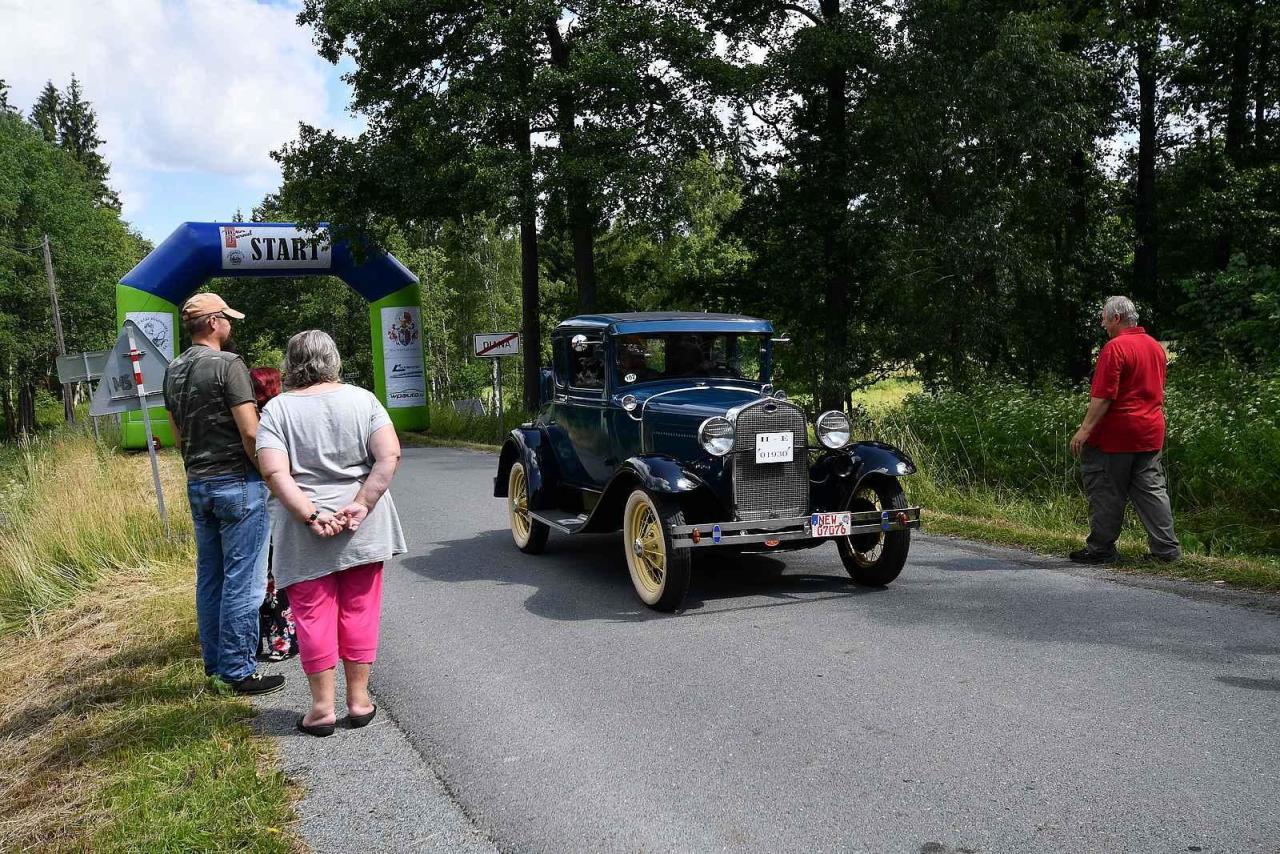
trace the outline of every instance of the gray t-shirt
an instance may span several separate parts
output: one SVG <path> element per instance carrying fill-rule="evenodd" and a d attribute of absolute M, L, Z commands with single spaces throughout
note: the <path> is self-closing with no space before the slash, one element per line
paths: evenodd
<path fill-rule="evenodd" d="M 278 449 L 288 454 L 292 476 L 304 493 L 323 511 L 335 512 L 350 503 L 374 465 L 368 442 L 375 431 L 391 423 L 386 411 L 374 395 L 356 386 L 344 385 L 336 389 L 315 394 L 283 393 L 267 403 L 262 412 L 257 435 L 257 449 Z M 298 582 L 317 578 L 351 567 L 387 559 L 408 550 L 389 490 L 377 503 L 355 533 L 345 531 L 330 538 L 321 538 L 289 513 L 279 502 L 273 502 L 273 571 L 277 585 L 282 588 Z"/>

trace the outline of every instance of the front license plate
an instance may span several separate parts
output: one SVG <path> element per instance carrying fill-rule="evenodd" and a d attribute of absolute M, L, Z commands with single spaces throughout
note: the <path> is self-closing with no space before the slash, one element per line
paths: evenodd
<path fill-rule="evenodd" d="M 833 513 L 818 513 L 812 514 L 810 520 L 812 537 L 849 536 L 851 526 L 851 512 L 835 512 Z"/>
<path fill-rule="evenodd" d="M 756 463 L 792 462 L 793 458 L 793 431 L 772 433 L 759 433 L 756 437 Z"/>

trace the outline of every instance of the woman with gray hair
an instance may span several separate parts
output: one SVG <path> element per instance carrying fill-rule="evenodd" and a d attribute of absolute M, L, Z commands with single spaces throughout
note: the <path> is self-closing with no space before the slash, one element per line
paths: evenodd
<path fill-rule="evenodd" d="M 349 727 L 366 726 L 377 712 L 368 692 L 370 667 L 376 656 L 380 617 L 382 565 L 388 558 L 407 551 L 400 523 L 388 488 L 400 460 L 400 443 L 386 410 L 371 392 L 340 382 L 341 359 L 330 335 L 311 329 L 293 336 L 288 343 L 283 370 L 284 392 L 265 405 L 256 437 L 260 471 L 276 498 L 272 537 L 277 585 L 286 588 L 294 616 L 302 666 L 312 693 L 312 708 L 296 722 L 300 731 L 322 737 L 334 732 L 336 665 L 343 661 Z"/>

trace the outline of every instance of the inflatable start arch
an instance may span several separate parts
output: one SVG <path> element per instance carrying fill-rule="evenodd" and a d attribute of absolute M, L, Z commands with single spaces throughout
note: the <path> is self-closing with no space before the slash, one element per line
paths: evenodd
<path fill-rule="evenodd" d="M 346 241 L 328 242 L 289 223 L 187 223 L 183 224 L 121 279 L 117 287 L 117 329 L 130 318 L 171 358 L 176 355 L 180 328 L 179 306 L 210 279 L 217 277 L 291 277 L 321 275 L 338 276 L 369 302 L 376 396 L 384 403 L 397 429 L 425 429 L 429 422 L 418 279 L 391 254 L 375 249 L 367 250 L 364 262 L 357 264 Z M 141 413 L 127 413 L 122 424 L 122 444 L 128 448 L 144 448 L 146 443 Z M 151 411 L 156 435 L 166 446 L 173 441 L 163 409 Z"/>

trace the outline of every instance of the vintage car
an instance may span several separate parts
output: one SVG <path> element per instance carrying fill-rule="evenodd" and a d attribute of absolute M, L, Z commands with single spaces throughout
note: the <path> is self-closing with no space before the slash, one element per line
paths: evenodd
<path fill-rule="evenodd" d="M 812 422 L 771 383 L 773 327 L 765 320 L 735 315 L 663 312 L 579 316 L 559 324 L 552 334 L 553 365 L 542 372 L 542 406 L 534 419 L 511 432 L 501 451 L 493 495 L 506 498 L 515 546 L 528 554 L 542 553 L 552 530 L 570 534 L 623 530 L 624 554 L 636 593 L 644 603 L 662 612 L 680 609 L 689 587 L 692 554 L 702 549 L 775 553 L 835 542 L 843 565 L 855 584 L 881 586 L 896 579 L 908 556 L 911 529 L 919 526 L 920 508 L 908 506 L 899 478 L 916 470 L 906 453 L 876 441 L 851 442 L 850 418 L 840 411 L 823 412 Z"/>

